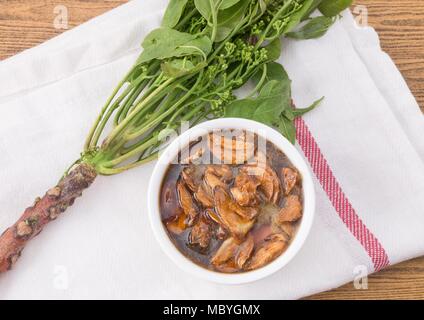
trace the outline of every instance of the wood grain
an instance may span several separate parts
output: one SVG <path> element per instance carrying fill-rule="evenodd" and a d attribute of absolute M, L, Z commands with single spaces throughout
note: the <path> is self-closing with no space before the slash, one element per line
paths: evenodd
<path fill-rule="evenodd" d="M 419 104 L 424 113 L 424 1 L 420 0 L 398 0 L 394 1 L 380 0 L 356 0 L 354 5 L 363 5 L 367 7 L 369 18 L 369 24 L 374 27 L 379 34 L 382 48 L 390 55 L 402 73 Z"/>
<path fill-rule="evenodd" d="M 369 16 L 369 24 L 375 28 L 380 35 L 382 47 L 393 59 L 405 78 L 424 112 L 424 0 L 398 0 L 394 1 L 380 0 L 359 0 L 354 2 L 353 9 L 357 4 L 366 6 Z M 53 22 L 55 18 L 54 8 L 59 5 L 64 5 L 68 8 L 69 29 L 128 1 L 121 0 L 0 0 L 0 60 L 4 59 L 41 43 L 65 31 L 61 29 L 55 29 Z M 368 290 L 356 290 L 352 283 L 346 285 L 338 289 L 311 297 L 309 299 L 424 299 L 424 257 L 393 266 L 370 277 L 368 284 Z"/>

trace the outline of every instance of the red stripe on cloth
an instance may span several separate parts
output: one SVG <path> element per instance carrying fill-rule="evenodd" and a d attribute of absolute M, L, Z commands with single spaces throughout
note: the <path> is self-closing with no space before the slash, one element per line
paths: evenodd
<path fill-rule="evenodd" d="M 389 265 L 389 257 L 379 241 L 366 226 L 356 213 L 352 205 L 341 188 L 319 147 L 303 119 L 299 118 L 295 121 L 296 127 L 296 138 L 302 149 L 323 189 L 326 193 L 333 206 L 341 219 L 353 235 L 361 244 L 371 259 L 376 272 Z"/>

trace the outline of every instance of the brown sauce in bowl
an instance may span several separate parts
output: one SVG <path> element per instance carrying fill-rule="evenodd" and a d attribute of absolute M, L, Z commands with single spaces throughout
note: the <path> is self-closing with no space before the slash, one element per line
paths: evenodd
<path fill-rule="evenodd" d="M 268 264 L 284 253 L 294 238 L 302 217 L 303 209 L 303 197 L 302 180 L 300 174 L 283 152 L 270 142 L 245 131 L 235 134 L 231 129 L 211 134 L 192 144 L 180 153 L 177 161 L 169 166 L 162 185 L 159 200 L 161 218 L 171 240 L 181 253 L 197 264 L 210 270 L 228 273 L 244 272 L 260 268 Z M 252 139 L 245 138 L 250 134 Z"/>

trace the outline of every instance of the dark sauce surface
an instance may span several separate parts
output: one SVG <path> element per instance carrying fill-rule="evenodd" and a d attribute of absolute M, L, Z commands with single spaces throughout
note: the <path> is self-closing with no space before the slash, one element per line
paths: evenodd
<path fill-rule="evenodd" d="M 171 240 L 182 253 L 193 261 L 200 265 L 209 269 L 213 269 L 210 265 L 210 260 L 212 256 L 220 246 L 224 240 L 217 239 L 214 235 L 212 238 L 208 250 L 200 250 L 197 248 L 190 245 L 189 240 L 189 236 L 191 229 L 187 228 L 184 232 L 178 235 L 169 231 L 166 227 L 166 222 L 174 219 L 179 215 L 183 213 L 179 203 L 176 185 L 180 177 L 182 170 L 189 165 L 175 164 L 171 164 L 167 172 L 166 177 L 163 183 L 160 198 L 160 207 L 162 219 L 165 228 Z M 199 170 L 204 171 L 206 165 L 198 165 Z"/>
<path fill-rule="evenodd" d="M 202 249 L 196 246 L 190 244 L 189 238 L 191 227 L 178 234 L 169 231 L 167 227 L 168 222 L 177 219 L 183 212 L 179 202 L 177 187 L 177 183 L 181 177 L 181 173 L 183 169 L 189 166 L 188 164 L 170 164 L 161 187 L 161 193 L 159 197 L 160 208 L 160 212 L 164 226 L 170 238 L 175 245 L 184 255 L 197 264 L 205 268 L 216 271 L 216 268 L 210 263 L 211 259 L 222 244 L 225 239 L 220 239 L 214 234 L 211 239 L 209 245 L 206 249 Z M 250 233 L 253 237 L 255 246 L 261 244 L 274 230 L 271 224 L 271 213 L 285 205 L 284 204 L 287 197 L 281 196 L 277 207 L 264 203 L 260 204 L 261 211 Z M 283 181 L 280 170 L 286 167 L 295 168 L 285 154 L 269 141 L 266 141 L 266 153 L 267 163 L 277 174 L 280 180 Z M 303 204 L 303 193 L 301 177 L 300 180 L 295 186 L 290 194 L 297 195 Z M 196 168 L 201 174 L 206 169 L 207 165 L 197 163 Z M 242 165 L 230 165 L 235 177 Z M 198 205 L 200 215 L 205 215 L 205 209 Z M 301 220 L 294 223 L 296 231 Z M 218 228 L 218 224 L 213 221 L 214 228 Z M 228 184 L 234 183 L 234 180 Z M 189 147 L 194 147 L 194 144 Z M 293 237 L 289 240 L 292 241 Z"/>

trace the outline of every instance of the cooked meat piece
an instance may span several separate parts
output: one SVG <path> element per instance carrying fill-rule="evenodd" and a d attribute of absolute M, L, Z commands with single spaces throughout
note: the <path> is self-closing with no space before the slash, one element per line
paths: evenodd
<path fill-rule="evenodd" d="M 236 266 L 240 269 L 242 269 L 246 262 L 250 257 L 253 251 L 254 247 L 254 240 L 253 238 L 250 234 L 246 239 L 239 247 L 236 254 L 235 258 L 235 262 Z"/>
<path fill-rule="evenodd" d="M 227 233 L 224 227 L 223 228 L 223 223 L 220 218 L 216 213 L 214 210 L 209 208 L 210 209 L 208 209 L 204 211 L 204 216 L 208 219 L 216 224 L 215 230 L 214 230 L 216 238 L 220 240 L 226 239 Z"/>
<path fill-rule="evenodd" d="M 255 192 L 257 188 L 260 184 L 260 181 L 256 176 L 250 175 L 245 172 L 240 172 L 236 177 L 234 181 L 234 187 L 241 188 L 245 188 L 250 192 Z"/>
<path fill-rule="evenodd" d="M 178 214 L 170 218 L 165 221 L 165 224 L 168 230 L 173 233 L 179 235 L 183 233 L 186 229 L 187 227 L 186 220 L 186 216 L 182 209 L 178 208 L 180 211 Z"/>
<path fill-rule="evenodd" d="M 233 236 L 239 239 L 242 239 L 252 227 L 254 223 L 254 220 L 249 220 L 242 217 L 234 211 L 233 206 L 236 204 L 232 200 L 231 196 L 223 188 L 219 187 L 214 190 L 214 196 L 216 209 L 220 217 L 220 219 Z"/>
<path fill-rule="evenodd" d="M 212 230 L 211 226 L 207 223 L 203 217 L 201 217 L 196 223 L 193 227 L 190 232 L 189 239 L 190 244 L 193 245 L 197 245 L 203 249 L 207 248 L 209 245 L 212 234 Z"/>
<path fill-rule="evenodd" d="M 205 210 L 205 216 L 210 220 L 220 225 L 222 224 L 222 222 L 220 218 L 213 209 L 208 208 L 208 209 Z"/>
<path fill-rule="evenodd" d="M 302 205 L 300 201 L 298 196 L 293 195 L 289 195 L 286 199 L 284 206 L 280 211 L 276 219 L 276 224 L 281 225 L 285 222 L 293 222 L 299 220 L 302 216 Z"/>
<path fill-rule="evenodd" d="M 287 247 L 287 243 L 284 236 L 280 234 L 273 234 L 266 239 L 259 248 L 255 250 L 252 257 L 247 266 L 247 270 L 254 270 L 266 265 L 267 264 L 272 261 L 279 256 L 285 251 Z"/>
<path fill-rule="evenodd" d="M 260 211 L 259 208 L 255 207 L 243 207 L 239 205 L 239 204 L 235 202 L 231 202 L 230 207 L 233 211 L 243 218 L 247 219 L 249 220 L 254 218 L 258 215 Z"/>
<path fill-rule="evenodd" d="M 236 267 L 234 261 L 232 260 L 229 261 L 223 264 L 215 266 L 215 269 L 220 272 L 223 273 L 235 273 L 240 271 L 239 268 Z"/>
<path fill-rule="evenodd" d="M 287 235 L 289 239 L 293 238 L 295 230 L 293 223 L 289 222 L 285 222 L 279 225 L 279 226 L 282 231 Z"/>
<path fill-rule="evenodd" d="M 232 188 L 231 187 L 230 191 L 233 197 L 238 204 L 242 206 L 246 206 L 249 205 L 250 202 L 253 202 L 251 198 L 249 193 L 242 190 L 242 188 L 234 188 L 236 187 Z"/>
<path fill-rule="evenodd" d="M 180 205 L 184 212 L 187 217 L 187 225 L 190 226 L 192 225 L 195 219 L 198 214 L 198 212 L 192 197 L 186 186 L 183 184 L 181 180 L 177 182 L 177 189 L 179 200 Z"/>
<path fill-rule="evenodd" d="M 295 223 L 291 222 L 280 222 L 279 219 L 279 215 L 277 214 L 273 216 L 272 221 L 271 228 L 273 231 L 273 233 L 279 233 L 283 234 L 286 238 L 287 241 L 294 237 L 294 236 L 296 229 Z"/>
<path fill-rule="evenodd" d="M 253 205 L 257 202 L 256 199 L 256 194 L 252 200 L 252 193 L 249 193 L 245 191 L 241 188 L 234 188 L 236 187 L 232 188 L 231 187 L 230 191 L 233 197 L 238 204 L 242 206 L 246 206 Z"/>
<path fill-rule="evenodd" d="M 206 171 L 205 174 L 204 179 L 206 184 L 212 192 L 216 187 L 218 187 L 227 188 L 227 184 L 217 176 L 210 172 Z"/>
<path fill-rule="evenodd" d="M 255 164 L 249 164 L 241 168 L 241 172 L 245 173 L 249 175 L 254 176 L 259 180 L 260 184 L 259 188 L 261 189 L 265 196 L 267 200 L 275 204 L 278 202 L 280 195 L 280 182 L 278 177 L 274 170 L 270 166 L 266 165 L 265 167 Z"/>
<path fill-rule="evenodd" d="M 264 173 L 263 178 L 262 176 L 261 186 L 266 196 L 268 201 L 270 201 L 274 204 L 278 202 L 280 194 L 280 182 L 278 177 L 274 170 L 268 166 L 267 166 Z"/>
<path fill-rule="evenodd" d="M 227 233 L 223 227 L 221 226 L 223 225 L 219 225 L 216 229 L 215 231 L 215 235 L 217 239 L 222 240 L 223 240 L 227 237 Z"/>
<path fill-rule="evenodd" d="M 233 173 L 230 166 L 226 165 L 209 165 L 206 170 L 206 172 L 211 173 L 218 177 L 227 182 L 233 178 Z"/>
<path fill-rule="evenodd" d="M 211 263 L 216 266 L 221 265 L 225 263 L 232 258 L 234 258 L 238 248 L 238 243 L 236 239 L 231 237 L 226 240 L 225 240 L 217 251 L 214 255 L 211 260 Z"/>
<path fill-rule="evenodd" d="M 253 251 L 254 245 L 253 236 L 248 236 L 245 241 L 240 244 L 237 239 L 231 237 L 224 241 L 211 260 L 211 263 L 221 271 L 226 272 L 234 272 L 238 270 L 242 269 L 246 262 L 250 257 Z"/>
<path fill-rule="evenodd" d="M 204 185 L 203 178 L 204 168 L 201 166 L 190 165 L 182 170 L 181 174 L 182 178 L 187 186 L 194 194 L 196 201 L 200 203 L 205 208 L 213 207 L 214 204 L 212 195 L 206 190 L 206 186 Z"/>
<path fill-rule="evenodd" d="M 205 169 L 203 165 L 191 165 L 187 167 L 186 167 L 181 171 L 181 175 L 182 179 L 191 192 L 196 192 L 199 188 L 200 186 L 203 182 L 203 175 L 205 171 Z"/>
<path fill-rule="evenodd" d="M 296 185 L 298 177 L 298 173 L 297 170 L 290 168 L 286 167 L 281 170 L 281 172 L 283 179 L 283 187 L 285 195 L 289 195 L 295 185 Z"/>
<path fill-rule="evenodd" d="M 191 165 L 183 169 L 181 173 L 182 178 L 187 186 L 192 192 L 196 192 L 199 183 L 197 169 L 196 171 L 196 167 Z"/>
<path fill-rule="evenodd" d="M 214 189 L 219 186 L 223 188 L 227 188 L 228 187 L 226 183 L 227 182 L 232 179 L 233 176 L 232 171 L 230 167 L 226 165 L 209 165 L 205 171 L 204 180 L 206 184 L 209 188 L 212 193 Z"/>
<path fill-rule="evenodd" d="M 255 177 L 260 183 L 262 182 L 262 178 L 265 172 L 266 167 L 259 166 L 255 164 L 247 164 L 242 167 L 241 167 L 239 172 L 242 173 Z"/>
<path fill-rule="evenodd" d="M 243 131 L 243 134 L 236 132 L 226 135 L 221 132 L 219 133 L 211 133 L 208 140 L 209 148 L 216 159 L 218 159 L 226 164 L 240 164 L 244 163 L 254 155 L 255 147 L 254 140 L 253 136 Z"/>
<path fill-rule="evenodd" d="M 254 206 L 258 204 L 257 189 L 261 182 L 254 176 L 249 175 L 243 172 L 236 176 L 234 184 L 234 187 L 230 190 L 232 195 L 236 201 L 240 206 Z"/>
<path fill-rule="evenodd" d="M 212 208 L 214 205 L 214 201 L 212 195 L 207 191 L 205 186 L 203 182 L 202 182 L 197 191 L 194 195 L 195 199 L 205 208 Z"/>

